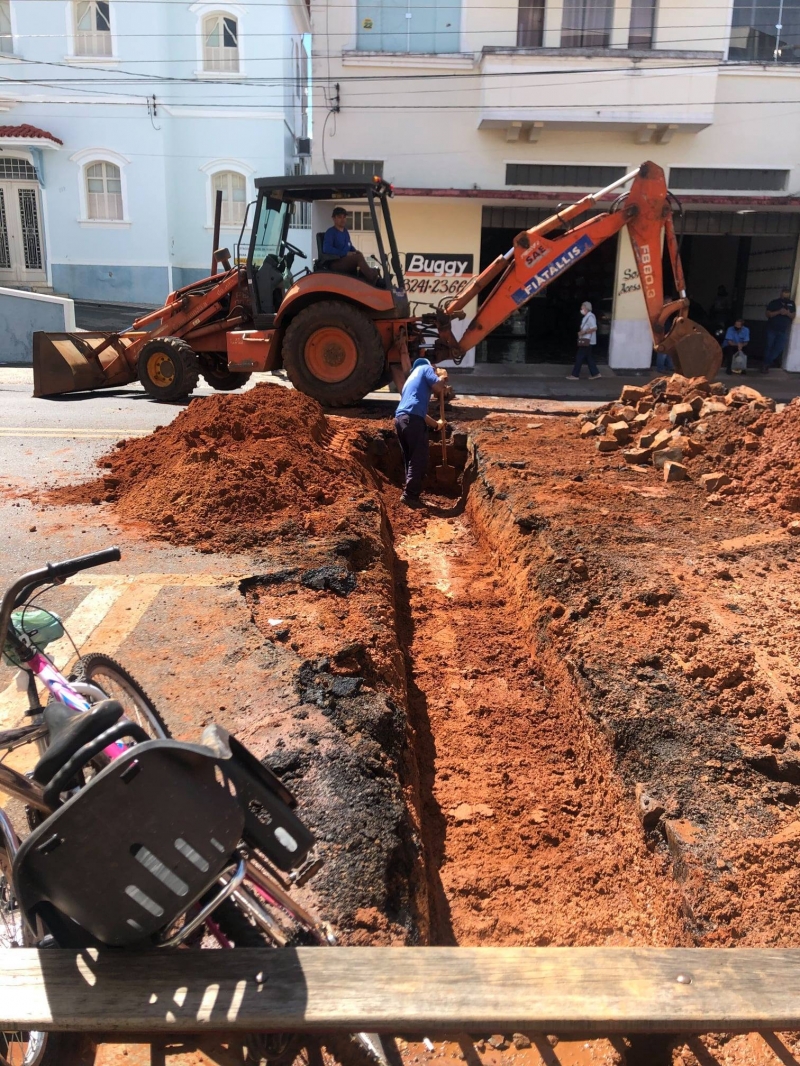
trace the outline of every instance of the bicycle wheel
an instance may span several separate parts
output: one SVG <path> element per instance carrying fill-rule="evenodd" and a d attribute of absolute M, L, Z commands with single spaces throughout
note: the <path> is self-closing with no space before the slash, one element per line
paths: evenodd
<path fill-rule="evenodd" d="M 0 1066 L 64 1066 L 68 1063 L 77 1066 L 91 1066 L 95 1058 L 94 1050 L 89 1039 L 80 1034 L 35 1032 L 23 1030 L 0 1030 Z M 14 948 L 31 946 L 29 933 L 25 925 L 15 896 L 11 879 L 11 859 L 6 849 L 0 846 L 0 948 Z"/>
<path fill-rule="evenodd" d="M 90 683 L 102 691 L 106 698 L 118 700 L 122 705 L 129 720 L 141 726 L 152 739 L 165 739 L 171 736 L 169 729 L 153 702 L 143 688 L 124 667 L 111 657 L 102 653 L 88 653 L 80 659 L 69 680 Z"/>
<path fill-rule="evenodd" d="M 257 1033 L 244 1035 L 241 1039 L 243 1060 L 249 1066 L 289 1066 L 296 1056 L 300 1046 L 300 1036 L 289 1033 Z M 268 936 L 253 924 L 249 920 L 233 900 L 227 899 L 213 912 L 213 918 L 220 930 L 232 944 L 234 948 L 275 946 Z"/>

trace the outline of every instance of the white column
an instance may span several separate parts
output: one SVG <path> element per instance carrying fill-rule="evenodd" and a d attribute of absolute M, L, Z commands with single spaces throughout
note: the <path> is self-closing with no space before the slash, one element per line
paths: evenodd
<path fill-rule="evenodd" d="M 561 36 L 563 13 L 563 0 L 546 0 L 543 36 L 543 47 L 561 48 Z"/>
<path fill-rule="evenodd" d="M 631 0 L 615 0 L 612 16 L 612 24 L 610 38 L 610 47 L 624 49 L 628 48 L 631 12 Z"/>
<path fill-rule="evenodd" d="M 787 371 L 800 372 L 800 324 L 797 317 L 793 323 L 783 360 L 783 366 Z M 793 288 L 793 298 L 796 304 L 800 296 L 800 244 L 795 257 Z"/>
<path fill-rule="evenodd" d="M 653 342 L 637 267 L 627 229 L 623 229 L 619 234 L 614 303 L 609 344 L 609 366 L 616 369 L 647 368 L 651 366 Z"/>

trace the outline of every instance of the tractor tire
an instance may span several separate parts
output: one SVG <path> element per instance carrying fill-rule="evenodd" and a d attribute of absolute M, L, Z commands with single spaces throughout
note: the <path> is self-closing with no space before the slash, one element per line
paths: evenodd
<path fill-rule="evenodd" d="M 200 371 L 197 355 L 188 343 L 180 338 L 167 337 L 147 342 L 142 349 L 138 361 L 138 374 L 139 380 L 148 394 L 156 400 L 165 401 L 177 400 L 189 396 L 197 385 Z"/>
<path fill-rule="evenodd" d="M 282 346 L 283 363 L 289 378 L 295 388 L 326 406 L 344 406 L 357 403 L 378 385 L 386 366 L 386 358 L 380 336 L 373 322 L 359 309 L 342 301 L 323 301 L 312 305 L 299 312 L 287 329 Z"/>
<path fill-rule="evenodd" d="M 217 391 L 226 392 L 234 391 L 242 387 L 253 375 L 249 372 L 241 372 L 229 371 L 225 366 L 227 359 L 227 355 L 221 355 L 217 365 L 200 365 L 200 374 L 208 385 Z"/>

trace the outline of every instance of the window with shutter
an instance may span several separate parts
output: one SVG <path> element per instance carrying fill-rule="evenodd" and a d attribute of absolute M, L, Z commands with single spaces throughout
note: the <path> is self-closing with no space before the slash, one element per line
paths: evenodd
<path fill-rule="evenodd" d="M 221 222 L 223 226 L 241 226 L 245 213 L 247 198 L 246 179 L 242 174 L 232 171 L 221 171 L 212 175 L 212 205 L 215 201 L 217 191 L 222 191 L 222 209 Z"/>
<path fill-rule="evenodd" d="M 238 24 L 235 17 L 222 13 L 216 13 L 206 17 L 203 22 L 203 69 L 208 72 L 218 72 L 239 73 L 239 63 Z"/>
<path fill-rule="evenodd" d="M 10 6 L 10 0 L 0 0 L 0 54 L 13 54 L 13 39 L 11 27 Z"/>
<path fill-rule="evenodd" d="M 123 206 L 120 168 L 113 163 L 97 161 L 85 167 L 87 219 L 102 221 L 123 221 Z"/>
<path fill-rule="evenodd" d="M 104 0 L 78 0 L 75 4 L 75 54 L 87 56 L 110 56 L 112 52 L 112 45 L 110 21 L 110 4 Z"/>

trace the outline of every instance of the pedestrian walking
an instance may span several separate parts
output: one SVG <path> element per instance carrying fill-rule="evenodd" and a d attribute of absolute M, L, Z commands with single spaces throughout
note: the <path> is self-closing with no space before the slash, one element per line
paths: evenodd
<path fill-rule="evenodd" d="M 418 358 L 413 364 L 410 374 L 403 387 L 400 401 L 395 413 L 395 427 L 404 460 L 405 480 L 402 502 L 411 507 L 419 506 L 422 486 L 427 470 L 429 454 L 428 426 L 441 431 L 444 423 L 431 417 L 428 413 L 431 394 L 440 395 L 446 387 L 447 373 L 442 369 L 435 370 L 428 358 Z"/>
<path fill-rule="evenodd" d="M 793 321 L 796 315 L 796 306 L 791 297 L 791 290 L 785 286 L 781 291 L 780 297 L 771 301 L 766 308 L 767 325 L 766 342 L 761 369 L 763 373 L 768 373 L 771 366 L 780 364 L 786 345 Z"/>
<path fill-rule="evenodd" d="M 742 318 L 737 318 L 732 326 L 728 327 L 725 333 L 723 344 L 723 351 L 726 374 L 739 373 L 746 374 L 746 355 L 744 350 L 750 339 L 750 332 Z"/>
<path fill-rule="evenodd" d="M 578 347 L 574 366 L 571 374 L 567 376 L 567 380 L 579 380 L 582 366 L 586 361 L 591 379 L 599 378 L 600 374 L 594 358 L 594 350 L 597 338 L 597 321 L 592 309 L 592 304 L 588 301 L 584 301 L 581 305 L 580 311 L 582 319 L 577 338 Z"/>
<path fill-rule="evenodd" d="M 674 364 L 669 354 L 664 351 L 656 351 L 656 371 L 660 374 L 669 374 L 673 373 L 675 369 Z"/>

